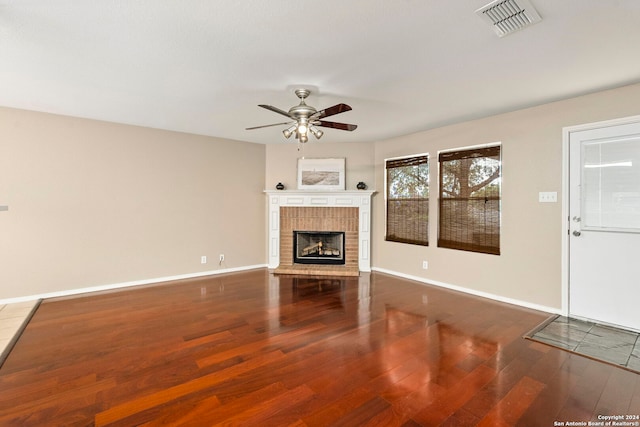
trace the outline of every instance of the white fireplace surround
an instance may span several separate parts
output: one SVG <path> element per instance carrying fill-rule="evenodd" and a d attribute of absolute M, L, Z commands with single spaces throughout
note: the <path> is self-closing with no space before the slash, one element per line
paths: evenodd
<path fill-rule="evenodd" d="M 359 271 L 371 272 L 370 248 L 371 236 L 371 198 L 375 191 L 366 190 L 350 191 L 311 191 L 289 190 L 267 190 L 268 202 L 268 252 L 269 258 L 268 267 L 273 270 L 280 265 L 280 207 L 357 207 L 359 219 L 358 258 Z"/>

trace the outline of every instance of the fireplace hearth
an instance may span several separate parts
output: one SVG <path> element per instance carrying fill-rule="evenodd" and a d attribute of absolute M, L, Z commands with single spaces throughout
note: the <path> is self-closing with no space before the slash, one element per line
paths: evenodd
<path fill-rule="evenodd" d="M 299 264 L 320 264 L 341 265 L 345 264 L 345 233 L 337 231 L 293 231 L 293 245 L 294 263 Z"/>

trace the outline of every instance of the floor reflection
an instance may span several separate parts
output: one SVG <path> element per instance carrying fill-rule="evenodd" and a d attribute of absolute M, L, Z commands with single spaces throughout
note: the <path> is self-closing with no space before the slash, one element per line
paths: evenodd
<path fill-rule="evenodd" d="M 451 386 L 500 351 L 500 344 L 491 338 L 483 324 L 474 326 L 471 322 L 460 325 L 447 321 L 453 315 L 439 306 L 440 294 L 432 297 L 428 288 L 416 299 L 415 286 L 409 291 L 396 283 L 393 288 L 367 277 L 354 278 L 318 277 L 283 275 L 273 275 L 271 296 L 277 287 L 278 303 L 278 326 L 286 328 L 302 321 L 318 321 L 329 324 L 342 323 L 348 332 L 344 335 L 335 335 L 321 345 L 335 350 L 344 356 L 369 354 L 377 360 L 378 367 L 370 372 L 380 372 L 379 381 L 392 389 L 415 389 L 417 384 L 424 384 L 427 389 L 434 385 Z M 301 317 L 302 308 L 312 302 L 317 311 L 312 314 L 306 313 Z M 325 339 L 320 332 L 317 339 Z"/>
<path fill-rule="evenodd" d="M 346 280 L 337 278 L 313 278 L 293 277 L 291 281 L 291 285 L 294 296 L 301 299 L 321 294 L 332 293 L 343 293 Z"/>

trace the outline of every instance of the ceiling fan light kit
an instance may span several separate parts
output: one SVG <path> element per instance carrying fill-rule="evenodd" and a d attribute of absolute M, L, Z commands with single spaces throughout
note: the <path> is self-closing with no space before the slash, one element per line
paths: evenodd
<path fill-rule="evenodd" d="M 287 137 L 287 139 L 296 131 L 297 127 L 297 124 L 295 124 L 290 127 L 284 130 L 283 133 L 286 139 Z"/>
<path fill-rule="evenodd" d="M 300 103 L 286 111 L 270 105 L 261 104 L 258 106 L 288 117 L 294 121 L 246 128 L 246 130 L 250 130 L 273 126 L 277 126 L 288 125 L 289 127 L 282 131 L 284 137 L 288 139 L 293 135 L 300 142 L 305 144 L 308 140 L 308 134 L 311 133 L 316 139 L 320 139 L 325 133 L 317 127 L 324 127 L 342 130 L 351 131 L 356 129 L 357 125 L 326 121 L 320 119 L 344 112 L 352 110 L 349 105 L 341 103 L 319 111 L 305 103 L 305 99 L 309 96 L 310 92 L 308 89 L 296 89 L 295 94 L 300 99 Z"/>

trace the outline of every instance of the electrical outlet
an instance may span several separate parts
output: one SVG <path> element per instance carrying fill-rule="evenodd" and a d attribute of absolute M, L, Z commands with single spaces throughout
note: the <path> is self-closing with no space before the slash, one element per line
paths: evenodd
<path fill-rule="evenodd" d="M 428 270 L 428 261 L 424 260 L 422 264 L 422 268 L 426 270 L 427 268 Z"/>
<path fill-rule="evenodd" d="M 201 264 L 206 264 L 207 262 L 207 256 L 201 256 Z"/>
<path fill-rule="evenodd" d="M 225 258 L 225 255 L 224 254 L 220 254 L 219 257 L 219 261 L 220 263 L 224 262 Z"/>

